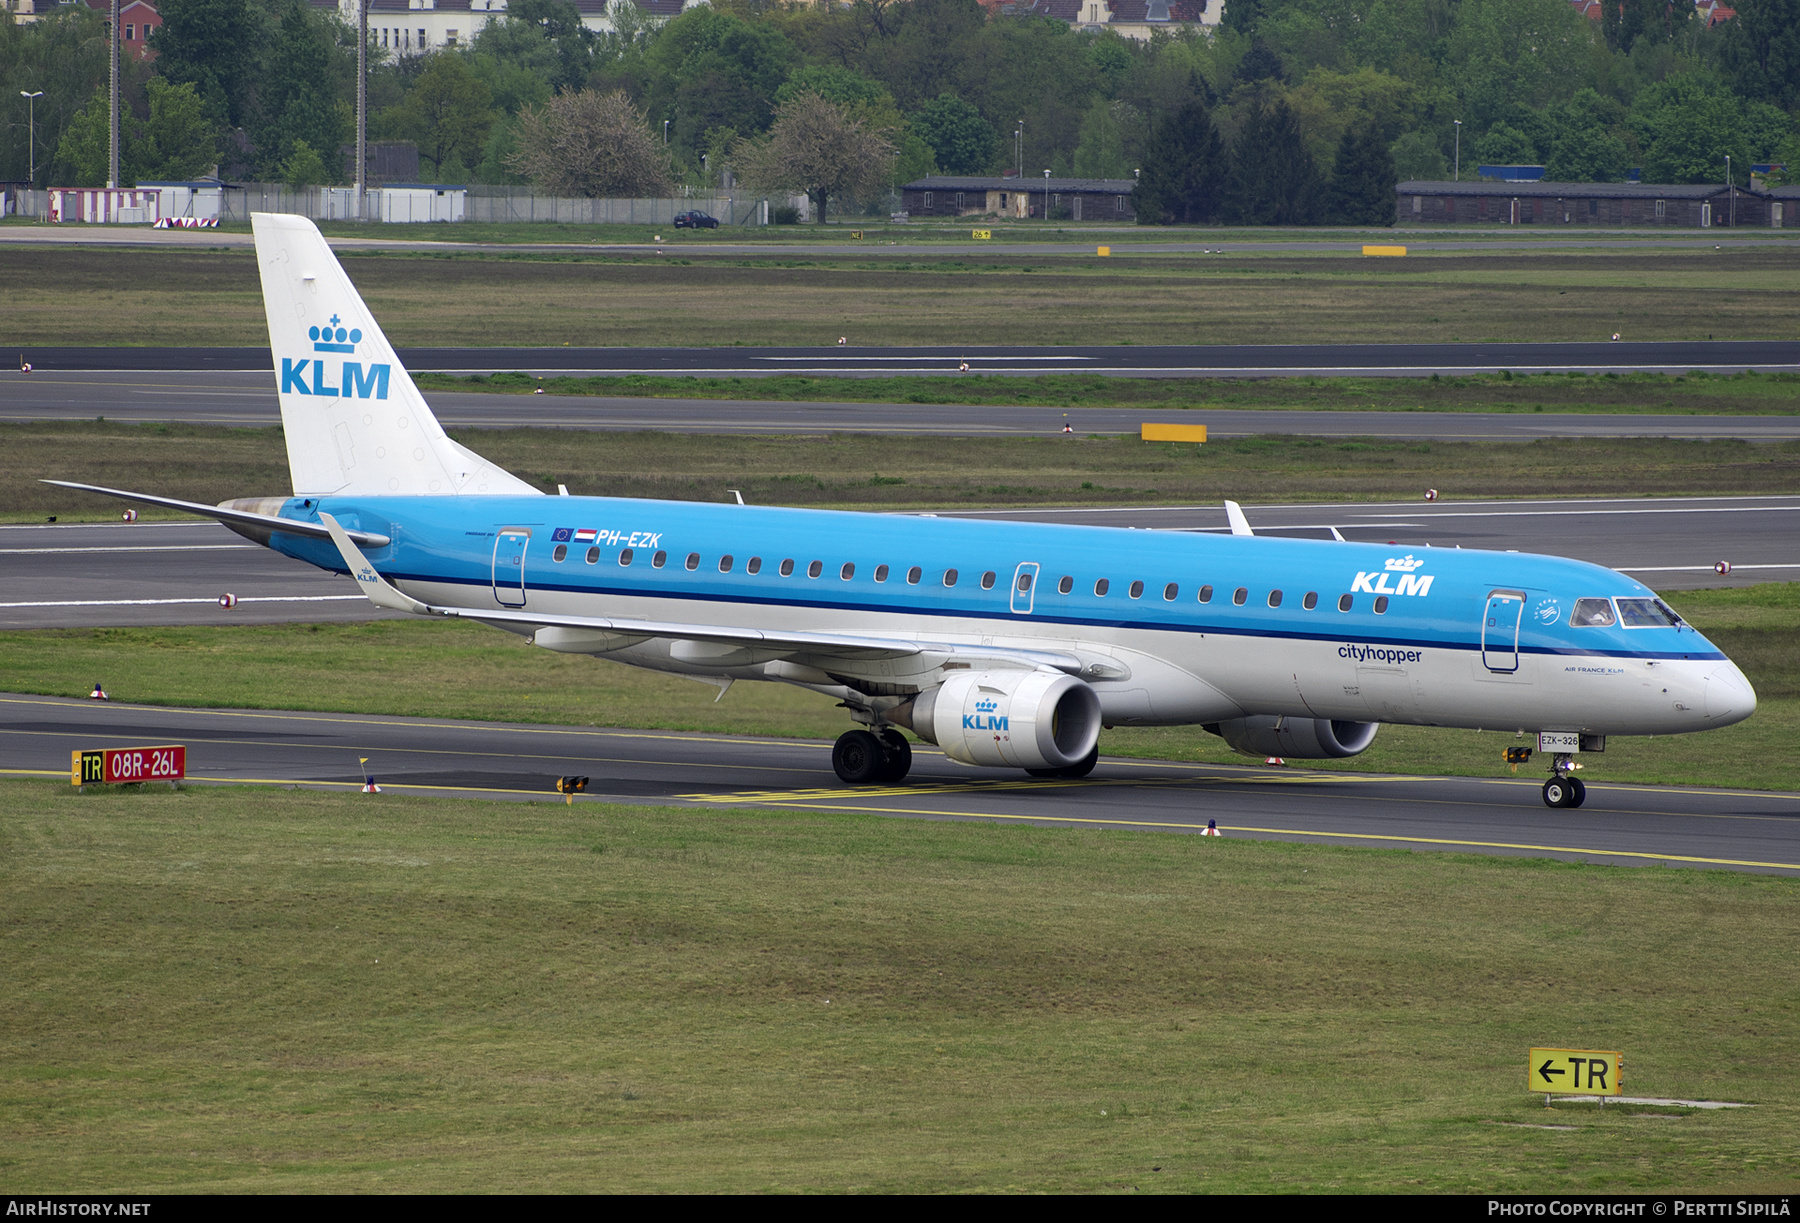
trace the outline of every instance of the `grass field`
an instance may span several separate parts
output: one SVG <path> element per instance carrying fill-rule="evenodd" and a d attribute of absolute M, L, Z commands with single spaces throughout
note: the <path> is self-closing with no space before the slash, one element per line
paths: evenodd
<path fill-rule="evenodd" d="M 752 812 L 450 802 L 226 788 L 77 796 L 64 784 L 1 782 L 0 1186 L 9 1192 L 977 1191 L 1788 1192 L 1800 1177 L 1794 947 L 1800 884 L 1789 878 L 1158 836 Z M 1748 1102 L 1732 1111 L 1546 1105 L 1524 1089 L 1527 1048 L 1544 1044 L 1623 1050 L 1630 1093 Z"/>
<path fill-rule="evenodd" d="M 346 253 L 343 263 L 390 338 L 400 345 L 602 345 L 831 344 L 842 335 L 859 344 L 1269 343 L 1607 339 L 1790 339 L 1800 332 L 1800 297 L 1790 290 L 1800 270 L 1800 246 L 1745 250 L 1460 253 L 1385 260 L 1309 252 L 1240 256 L 1138 253 L 1107 259 L 1062 254 L 945 256 L 821 248 L 802 257 L 465 251 Z M 247 249 L 116 249 L 19 247 L 0 262 L 0 295 L 9 303 L 8 341 L 17 344 L 261 345 L 268 342 L 253 256 Z"/>
<path fill-rule="evenodd" d="M 1248 503 L 1415 499 L 1429 486 L 1448 499 L 1547 496 L 1783 494 L 1800 484 L 1800 443 L 1592 438 L 1510 442 L 1420 442 L 1265 435 L 1193 445 L 1141 442 L 1135 435 L 957 438 L 858 435 L 734 436 L 520 429 L 453 431 L 471 449 L 551 492 L 562 482 L 575 494 L 722 501 L 736 487 L 753 503 L 861 509 L 954 508 L 1000 505 L 1215 504 L 1227 496 Z M 97 497 L 43 485 L 41 479 L 65 479 L 214 503 L 233 497 L 276 494 L 291 488 L 280 430 L 95 422 L 0 423 L 0 516 L 114 519 L 118 508 Z"/>
<path fill-rule="evenodd" d="M 83 696 L 98 677 L 115 700 L 150 704 L 319 710 L 833 738 L 850 725 L 832 699 L 781 684 L 738 684 L 717 704 L 713 687 L 599 660 L 539 650 L 508 634 L 465 623 L 386 621 L 358 624 L 24 631 L 0 633 L 0 691 Z M 1743 589 L 1681 592 L 1671 602 L 1742 666 L 1758 692 L 1760 707 L 1750 720 L 1715 732 L 1650 739 L 1612 739 L 1605 755 L 1584 758 L 1590 780 L 1690 784 L 1800 790 L 1792 746 L 1800 740 L 1800 584 L 1774 584 Z M 1359 771 L 1503 776 L 1502 753 L 1513 735 L 1387 725 L 1367 753 L 1345 761 L 1308 762 L 1307 766 Z M 1104 753 L 1219 763 L 1249 763 L 1197 728 L 1117 728 L 1101 735 Z"/>
<path fill-rule="evenodd" d="M 1590 374 L 1576 372 L 1536 375 L 1507 373 L 1421 378 L 1329 377 L 1239 379 L 1110 377 L 1081 375 L 987 375 L 868 378 L 800 377 L 534 376 L 516 371 L 491 375 L 414 374 L 415 382 L 427 389 L 609 397 L 658 397 L 736 400 L 1021 405 L 1067 408 L 1202 409 L 1701 415 L 1789 415 L 1800 409 L 1800 374 L 1784 373 Z"/>

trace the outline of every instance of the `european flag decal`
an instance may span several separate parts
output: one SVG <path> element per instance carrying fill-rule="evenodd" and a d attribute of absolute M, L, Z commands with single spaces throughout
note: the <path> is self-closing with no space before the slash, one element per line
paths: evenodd
<path fill-rule="evenodd" d="M 559 527 L 554 530 L 552 537 L 552 542 L 569 542 L 573 533 L 573 528 Z"/>

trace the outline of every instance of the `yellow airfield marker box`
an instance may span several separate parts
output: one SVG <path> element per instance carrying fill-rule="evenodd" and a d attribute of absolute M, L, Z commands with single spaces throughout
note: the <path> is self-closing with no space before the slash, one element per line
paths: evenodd
<path fill-rule="evenodd" d="M 1407 247 L 1397 245 L 1363 245 L 1362 250 L 1363 256 L 1382 257 L 1404 257 L 1407 253 Z"/>
<path fill-rule="evenodd" d="M 1141 441 L 1164 441 L 1187 442 L 1202 444 L 1207 441 L 1207 426 L 1203 424 L 1198 425 L 1143 423 L 1141 427 Z"/>

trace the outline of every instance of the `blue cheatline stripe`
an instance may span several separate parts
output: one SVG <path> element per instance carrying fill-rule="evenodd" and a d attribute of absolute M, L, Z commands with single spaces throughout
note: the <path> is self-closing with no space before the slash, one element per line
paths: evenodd
<path fill-rule="evenodd" d="M 1481 652 L 1481 643 L 1415 637 L 1377 636 L 1352 630 L 1340 633 L 1308 632 L 1218 623 L 1200 624 L 1051 615 L 1041 612 L 1015 615 L 1009 612 L 1006 617 L 1027 624 L 1064 624 L 1087 628 L 1109 628 L 1300 641 L 1339 642 L 1355 639 L 1355 643 L 1387 647 Z M 536 592 L 598 596 L 666 599 L 686 602 L 805 608 L 811 610 L 919 615 L 952 620 L 984 616 L 1003 623 L 998 610 L 945 608 L 772 597 L 541 583 L 524 587 L 527 595 Z M 1633 651 L 1531 646 L 1520 646 L 1517 651 L 1521 655 L 1659 660 L 1725 660 L 1727 656 L 1716 650 L 1701 652 Z M 492 579 L 409 573 L 384 575 L 391 582 L 426 582 L 492 590 Z M 334 572 L 349 575 L 341 567 Z"/>

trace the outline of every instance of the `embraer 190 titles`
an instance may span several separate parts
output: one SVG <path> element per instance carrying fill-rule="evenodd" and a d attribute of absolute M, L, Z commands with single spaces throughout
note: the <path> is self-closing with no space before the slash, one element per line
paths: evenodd
<path fill-rule="evenodd" d="M 1094 767 L 1104 725 L 1197 725 L 1253 757 L 1340 758 L 1366 750 L 1382 722 L 1541 732 L 1554 748 L 1545 802 L 1579 807 L 1585 789 L 1571 771 L 1576 750 L 1602 750 L 1607 735 L 1672 734 L 1729 725 L 1751 715 L 1756 697 L 1736 665 L 1635 580 L 1591 564 L 1542 555 L 1442 549 L 1396 556 L 1373 544 L 1255 537 L 1234 504 L 1231 536 L 545 494 L 447 437 L 318 230 L 302 217 L 258 214 L 252 220 L 293 487 L 292 496 L 243 498 L 212 507 L 132 492 L 65 485 L 210 516 L 273 550 L 355 578 L 374 603 L 418 615 L 477 619 L 553 651 L 596 656 L 727 686 L 738 680 L 790 683 L 833 697 L 858 725 L 837 740 L 832 765 L 846 784 L 900 780 L 911 766 L 910 731 L 965 765 L 1019 768 L 1038 776 L 1081 777 Z"/>

